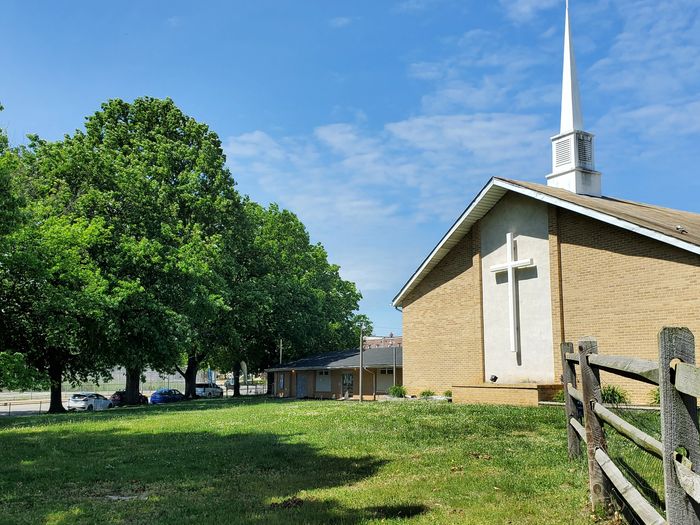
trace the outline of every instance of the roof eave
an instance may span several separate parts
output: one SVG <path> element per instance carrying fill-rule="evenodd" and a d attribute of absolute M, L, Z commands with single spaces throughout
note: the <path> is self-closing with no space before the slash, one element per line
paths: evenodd
<path fill-rule="evenodd" d="M 298 367 L 278 367 L 264 370 L 267 373 L 277 372 L 296 371 L 330 370 L 359 369 L 359 365 L 350 365 L 348 366 L 332 366 Z M 382 364 L 365 364 L 364 369 L 373 368 L 393 368 L 394 364 L 392 363 L 386 363 Z M 397 363 L 395 368 L 402 368 L 402 364 Z"/>
<path fill-rule="evenodd" d="M 462 214 L 425 259 L 392 301 L 393 307 L 400 307 L 402 302 L 405 298 L 437 264 L 443 258 L 435 259 L 443 248 L 458 232 L 464 234 L 497 203 L 507 191 L 512 191 L 558 207 L 572 211 L 592 218 L 659 241 L 696 254 L 700 255 L 700 246 L 676 238 L 665 234 L 587 207 L 524 187 L 502 179 L 492 178 Z M 481 205 L 483 200 L 494 191 L 498 192 L 496 200 L 490 201 L 486 210 Z M 463 232 L 465 223 L 469 226 L 467 230 Z"/>

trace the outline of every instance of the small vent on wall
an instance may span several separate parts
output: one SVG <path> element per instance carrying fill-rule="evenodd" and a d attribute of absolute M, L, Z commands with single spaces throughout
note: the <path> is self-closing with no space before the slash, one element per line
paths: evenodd
<path fill-rule="evenodd" d="M 565 165 L 571 163 L 572 159 L 571 142 L 570 137 L 563 140 L 555 143 L 555 163 L 556 167 L 564 166 Z"/>
<path fill-rule="evenodd" d="M 582 134 L 577 134 L 578 157 L 580 164 L 586 167 L 592 167 L 592 139 L 590 136 Z"/>

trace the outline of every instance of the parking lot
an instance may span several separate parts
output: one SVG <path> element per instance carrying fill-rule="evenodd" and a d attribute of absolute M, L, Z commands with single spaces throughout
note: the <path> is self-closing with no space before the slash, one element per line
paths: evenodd
<path fill-rule="evenodd" d="M 35 414 L 47 412 L 50 404 L 49 391 L 44 392 L 0 392 L 0 416 L 14 416 Z M 245 396 L 250 395 L 260 395 L 266 393 L 266 385 L 241 385 L 241 395 Z M 74 392 L 65 392 L 62 396 L 64 406 L 67 406 L 68 400 Z M 95 390 L 108 398 L 113 394 L 115 390 Z M 141 392 L 149 398 L 154 390 L 145 390 Z M 232 395 L 232 391 L 224 390 L 224 397 L 228 397 Z M 184 387 L 180 387 L 181 391 L 184 391 Z"/>

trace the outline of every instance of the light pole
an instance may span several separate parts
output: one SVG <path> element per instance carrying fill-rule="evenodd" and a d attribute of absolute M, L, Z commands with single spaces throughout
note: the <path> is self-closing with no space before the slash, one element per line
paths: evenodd
<path fill-rule="evenodd" d="M 359 380 L 359 401 L 362 402 L 363 400 L 363 374 L 364 370 L 363 353 L 363 340 L 364 338 L 363 333 L 364 327 L 361 323 L 360 328 L 360 357 Z"/>

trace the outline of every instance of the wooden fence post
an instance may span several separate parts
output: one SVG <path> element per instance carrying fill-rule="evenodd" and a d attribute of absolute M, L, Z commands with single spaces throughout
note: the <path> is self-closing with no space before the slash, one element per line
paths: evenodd
<path fill-rule="evenodd" d="M 679 481 L 675 466 L 676 456 L 680 448 L 685 449 L 688 459 L 692 462 L 693 470 L 697 472 L 700 466 L 700 434 L 698 428 L 697 398 L 680 392 L 674 387 L 675 371 L 672 367 L 672 360 L 677 359 L 695 366 L 695 346 L 693 334 L 686 328 L 666 328 L 662 329 L 659 335 L 659 383 L 660 393 L 666 516 L 669 525 L 679 525 L 700 524 L 700 507 L 687 496 Z"/>
<path fill-rule="evenodd" d="M 574 350 L 573 343 L 561 343 L 561 353 L 563 373 L 562 378 L 564 393 L 568 441 L 568 452 L 569 458 L 577 458 L 581 456 L 580 437 L 570 423 L 572 417 L 581 423 L 581 420 L 576 402 L 570 395 L 567 386 L 570 382 L 573 387 L 577 387 L 575 365 L 566 359 L 566 353 L 573 353 Z"/>
<path fill-rule="evenodd" d="M 595 458 L 596 450 L 601 449 L 607 453 L 606 440 L 602 424 L 593 410 L 595 402 L 602 403 L 602 398 L 599 371 L 591 367 L 588 362 L 588 355 L 597 353 L 597 341 L 592 338 L 585 338 L 579 341 L 579 359 L 587 445 L 590 494 L 591 502 L 594 510 L 602 508 L 607 513 L 610 493 L 610 484 L 602 469 Z"/>

